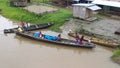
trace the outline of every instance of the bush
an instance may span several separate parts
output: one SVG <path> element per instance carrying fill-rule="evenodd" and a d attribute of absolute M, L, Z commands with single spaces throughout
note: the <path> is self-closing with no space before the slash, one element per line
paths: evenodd
<path fill-rule="evenodd" d="M 120 50 L 116 50 L 112 56 L 112 58 L 117 57 L 119 57 L 120 55 Z"/>

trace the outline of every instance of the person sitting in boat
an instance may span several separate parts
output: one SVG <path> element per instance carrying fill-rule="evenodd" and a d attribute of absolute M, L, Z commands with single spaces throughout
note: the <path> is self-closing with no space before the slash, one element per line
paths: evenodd
<path fill-rule="evenodd" d="M 79 36 L 77 32 L 75 34 L 76 43 L 79 43 Z"/>
<path fill-rule="evenodd" d="M 92 38 L 91 38 L 86 41 L 88 42 L 87 45 L 88 45 L 92 44 L 91 43 Z"/>
<path fill-rule="evenodd" d="M 45 36 L 42 32 L 42 37 L 40 38 L 45 39 Z"/>
<path fill-rule="evenodd" d="M 81 38 L 76 38 L 77 44 L 83 44 L 84 35 L 83 37 L 83 34 Z"/>
<path fill-rule="evenodd" d="M 18 26 L 18 32 L 23 32 L 23 29 L 22 28 Z"/>
<path fill-rule="evenodd" d="M 39 33 L 39 37 L 43 38 L 41 37 L 43 36 L 41 30 Z"/>
<path fill-rule="evenodd" d="M 57 40 L 60 41 L 61 39 L 61 35 L 60 33 L 57 37 Z"/>

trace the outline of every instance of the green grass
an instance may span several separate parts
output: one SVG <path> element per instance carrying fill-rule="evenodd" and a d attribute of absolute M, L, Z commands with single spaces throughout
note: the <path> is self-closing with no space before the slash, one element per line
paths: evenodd
<path fill-rule="evenodd" d="M 120 55 L 120 50 L 117 50 L 117 52 L 116 50 L 112 56 L 112 58 L 117 57 L 119 57 Z"/>
<path fill-rule="evenodd" d="M 72 12 L 68 10 L 60 8 L 59 7 L 59 11 L 54 13 L 46 14 L 43 15 L 39 17 L 36 15 L 32 13 L 28 12 L 24 10 L 20 7 L 11 7 L 9 4 L 9 0 L 0 0 L 0 7 L 1 5 L 0 9 L 2 9 L 2 15 L 12 20 L 21 21 L 23 21 L 33 23 L 35 24 L 42 23 L 54 22 L 56 24 L 49 29 L 56 31 L 60 31 L 59 27 L 64 24 L 66 19 L 68 19 L 72 17 Z M 34 1 L 40 2 L 43 0 L 31 0 Z"/>

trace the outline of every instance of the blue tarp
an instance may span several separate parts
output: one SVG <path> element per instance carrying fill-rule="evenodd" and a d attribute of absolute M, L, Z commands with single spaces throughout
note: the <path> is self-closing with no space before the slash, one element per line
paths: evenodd
<path fill-rule="evenodd" d="M 55 41 L 57 40 L 57 37 L 56 36 L 52 36 L 52 40 Z"/>
<path fill-rule="evenodd" d="M 57 37 L 55 36 L 45 35 L 45 39 L 50 40 L 56 41 L 57 39 Z"/>
<path fill-rule="evenodd" d="M 38 38 L 39 36 L 39 32 L 36 32 L 34 35 L 35 38 Z"/>

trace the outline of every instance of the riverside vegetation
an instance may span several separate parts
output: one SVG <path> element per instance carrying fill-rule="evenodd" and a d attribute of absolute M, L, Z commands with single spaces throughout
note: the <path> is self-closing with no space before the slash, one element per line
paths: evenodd
<path fill-rule="evenodd" d="M 112 56 L 112 58 L 116 63 L 120 64 L 120 50 L 116 50 Z"/>
<path fill-rule="evenodd" d="M 21 7 L 13 7 L 9 5 L 9 0 L 0 0 L 0 6 L 2 7 L 0 7 L 2 11 L 2 14 L 3 16 L 16 21 L 22 21 L 29 22 L 35 24 L 41 24 L 39 23 L 43 24 L 42 23 L 54 22 L 56 24 L 49 29 L 56 31 L 60 31 L 59 27 L 63 25 L 65 23 L 66 19 L 68 19 L 72 17 L 72 11 L 71 11 L 61 8 L 58 9 L 60 10 L 54 13 L 45 14 L 41 16 L 38 16 L 25 10 Z M 32 0 L 32 2 L 35 2 L 40 3 L 44 0 Z"/>

